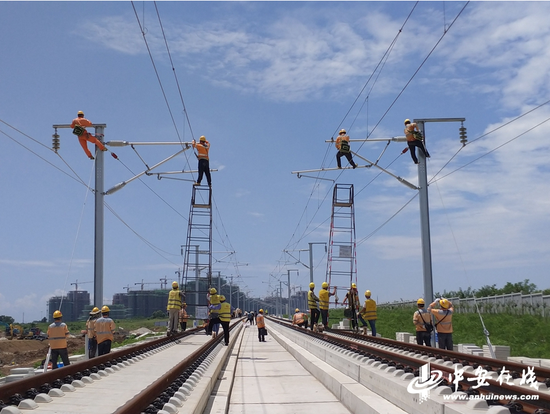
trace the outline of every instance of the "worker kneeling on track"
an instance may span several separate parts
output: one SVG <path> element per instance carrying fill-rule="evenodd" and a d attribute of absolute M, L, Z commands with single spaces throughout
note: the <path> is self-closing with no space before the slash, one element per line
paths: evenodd
<path fill-rule="evenodd" d="M 302 312 L 297 308 L 295 309 L 295 313 L 293 316 L 292 325 L 298 325 L 299 327 L 303 327 L 308 328 L 308 315 Z"/>

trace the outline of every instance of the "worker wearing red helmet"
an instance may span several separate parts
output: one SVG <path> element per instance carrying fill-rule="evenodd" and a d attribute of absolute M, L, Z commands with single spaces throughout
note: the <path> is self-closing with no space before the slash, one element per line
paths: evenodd
<path fill-rule="evenodd" d="M 92 122 L 85 118 L 83 111 L 78 111 L 77 116 L 71 123 L 71 128 L 73 128 L 73 134 L 77 135 L 80 143 L 84 151 L 88 157 L 92 160 L 94 160 L 94 158 L 87 146 L 87 142 L 91 142 L 100 148 L 101 151 L 107 151 L 106 147 L 104 146 L 98 138 L 103 138 L 103 134 L 98 134 L 94 136 L 87 132 L 86 127 L 90 127 L 93 126 Z"/>

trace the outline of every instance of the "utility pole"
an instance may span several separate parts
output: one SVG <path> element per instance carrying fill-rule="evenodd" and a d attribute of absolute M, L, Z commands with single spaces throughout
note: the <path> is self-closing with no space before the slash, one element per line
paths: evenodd
<path fill-rule="evenodd" d="M 326 242 L 310 242 L 309 245 L 309 261 L 310 279 L 310 283 L 314 283 L 314 279 L 313 252 L 313 245 L 316 244 L 324 244 L 325 246 L 325 253 L 327 250 Z"/>

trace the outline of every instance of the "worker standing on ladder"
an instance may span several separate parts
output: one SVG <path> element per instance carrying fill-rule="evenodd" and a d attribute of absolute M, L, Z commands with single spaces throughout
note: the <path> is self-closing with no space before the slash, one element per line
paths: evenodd
<path fill-rule="evenodd" d="M 318 303 L 319 303 L 319 299 L 314 292 L 315 285 L 312 281 L 309 285 L 310 289 L 308 293 L 308 306 L 310 311 L 311 317 L 311 330 L 316 332 L 319 318 L 320 315 Z"/>
<path fill-rule="evenodd" d="M 198 159 L 198 177 L 197 182 L 193 185 L 200 185 L 202 180 L 203 174 L 206 176 L 207 182 L 210 187 L 211 185 L 211 177 L 209 163 L 209 159 L 208 152 L 209 154 L 210 145 L 205 136 L 201 136 L 199 140 L 199 144 L 197 144 L 195 140 L 192 141 L 192 145 L 197 151 L 196 155 Z"/>
<path fill-rule="evenodd" d="M 338 168 L 341 169 L 341 157 L 344 155 L 350 164 L 355 169 L 357 166 L 353 160 L 352 155 L 350 151 L 349 137 L 346 133 L 346 130 L 342 129 L 339 133 L 339 136 L 337 137 L 335 145 L 339 152 L 336 155 L 336 159 Z"/>
<path fill-rule="evenodd" d="M 71 128 L 73 128 L 73 134 L 77 135 L 80 143 L 84 151 L 89 158 L 89 159 L 94 160 L 94 158 L 88 148 L 87 142 L 91 142 L 98 146 L 101 151 L 107 151 L 106 147 L 102 143 L 99 139 L 104 137 L 101 133 L 94 136 L 87 132 L 86 127 L 90 127 L 93 126 L 92 122 L 85 118 L 83 111 L 78 111 L 77 116 L 71 123 Z"/>

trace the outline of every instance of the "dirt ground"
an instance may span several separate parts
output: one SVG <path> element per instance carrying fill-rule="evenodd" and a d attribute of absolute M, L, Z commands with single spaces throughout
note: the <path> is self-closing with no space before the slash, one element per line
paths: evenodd
<path fill-rule="evenodd" d="M 35 363 L 40 362 L 45 359 L 48 351 L 48 341 L 30 340 L 25 340 L 0 338 L 0 375 L 5 376 L 9 375 L 11 369 L 19 367 L 34 367 Z M 84 338 L 78 337 L 68 339 L 68 347 L 69 355 L 73 355 L 78 351 L 84 349 Z"/>

